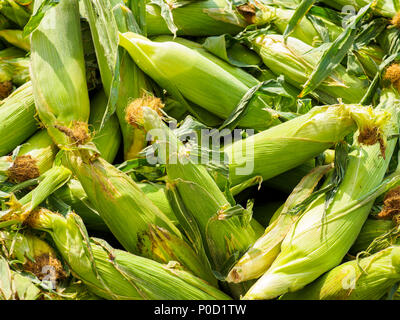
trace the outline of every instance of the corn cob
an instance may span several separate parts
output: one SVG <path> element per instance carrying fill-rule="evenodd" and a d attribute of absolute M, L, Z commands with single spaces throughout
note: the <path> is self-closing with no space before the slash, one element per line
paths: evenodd
<path fill-rule="evenodd" d="M 25 276 L 21 275 L 21 274 L 10 269 L 9 265 L 6 259 L 0 256 L 0 300 L 35 300 L 39 298 L 41 294 L 40 289 L 34 284 L 32 280 Z"/>
<path fill-rule="evenodd" d="M 16 47 L 28 52 L 30 51 L 30 42 L 29 38 L 24 38 L 22 35 L 22 30 L 4 29 L 5 30 L 0 30 L 0 38 L 4 39 L 7 42 Z"/>
<path fill-rule="evenodd" d="M 91 112 L 89 120 L 91 127 L 93 139 L 92 140 L 95 145 L 100 152 L 102 158 L 111 163 L 113 162 L 116 156 L 121 143 L 121 136 L 120 132 L 118 119 L 116 115 L 111 116 L 104 125 L 102 129 L 100 129 L 101 125 L 101 122 L 107 106 L 107 99 L 103 91 L 101 91 L 94 96 L 91 102 Z"/>
<path fill-rule="evenodd" d="M 394 1 L 390 0 L 378 0 L 373 3 L 372 8 L 375 13 L 382 16 L 389 18 L 394 18 L 398 13 L 395 6 Z M 359 10 L 366 5 L 367 5 L 371 2 L 368 0 L 357 0 L 353 1 L 345 0 L 335 0 L 333 1 L 323 0 L 323 2 L 332 7 L 339 10 L 346 6 L 351 6 L 355 10 Z"/>
<path fill-rule="evenodd" d="M 295 225 L 291 229 L 282 244 L 280 253 L 269 269 L 265 273 L 245 295 L 244 299 L 271 299 L 286 293 L 299 290 L 316 279 L 325 272 L 339 264 L 356 239 L 369 213 L 375 199 L 379 195 L 373 194 L 368 198 L 368 194 L 380 185 L 387 169 L 398 138 L 387 140 L 385 153 L 383 157 L 381 146 L 377 144 L 370 146 L 361 146 L 358 140 L 363 133 L 359 132 L 354 135 L 353 148 L 349 155 L 349 161 L 344 177 L 333 198 L 329 205 L 326 204 L 327 198 L 326 193 L 318 196 Z M 389 137 L 398 133 L 398 93 L 391 89 L 386 89 L 381 96 L 381 105 L 377 108 L 390 113 L 390 120 L 384 127 L 383 135 Z"/>
<path fill-rule="evenodd" d="M 34 133 L 38 129 L 39 125 L 35 118 L 35 107 L 33 99 L 31 82 L 28 82 L 16 90 L 6 99 L 0 103 L 0 119 L 2 119 L 0 126 L 0 135 L 2 138 L 0 142 L 0 156 L 6 155 Z M 18 127 L 18 131 L 14 129 Z"/>
<path fill-rule="evenodd" d="M 355 129 L 356 125 L 364 132 L 373 132 L 379 125 L 379 119 L 383 114 L 377 113 L 370 108 L 366 108 L 358 105 L 334 105 L 328 106 L 315 107 L 306 114 L 242 140 L 236 141 L 230 145 L 224 147 L 223 151 L 229 156 L 229 177 L 231 185 L 235 185 L 255 176 L 260 176 L 265 180 L 270 179 L 305 162 L 311 158 L 316 156 L 337 142 L 341 141 L 344 137 Z M 288 154 L 296 154 L 296 157 L 288 157 Z"/>
<path fill-rule="evenodd" d="M 282 297 L 283 300 L 378 300 L 384 297 L 395 284 L 399 282 L 400 278 L 400 246 L 393 246 L 368 257 L 350 261 L 342 264 L 336 267 L 303 289 L 296 292 L 287 294 Z"/>
<path fill-rule="evenodd" d="M 66 0 L 49 9 L 38 27 L 31 35 L 31 75 L 36 107 L 40 118 L 54 141 L 59 147 L 64 148 L 76 144 L 82 144 L 89 138 L 87 125 L 90 109 L 85 70 L 78 3 L 76 0 Z M 35 12 L 43 1 L 35 1 L 34 6 Z"/>
<path fill-rule="evenodd" d="M 207 267 L 183 239 L 181 233 L 167 217 L 145 195 L 131 178 L 101 158 L 93 156 L 88 153 L 75 151 L 66 152 L 64 158 L 66 166 L 71 169 L 82 185 L 90 201 L 94 206 L 110 230 L 126 250 L 166 263 L 171 260 L 179 261 L 183 266 L 211 283 L 215 279 Z"/>
<path fill-rule="evenodd" d="M 0 231 L 0 238 L 2 241 L 3 247 L 3 251 L 5 251 L 5 255 L 8 259 L 18 261 L 22 266 L 23 270 L 31 273 L 41 280 L 45 279 L 49 272 L 50 267 L 55 281 L 65 278 L 67 275 L 64 268 L 55 251 L 49 244 L 37 237 L 29 233 L 21 234 L 16 232 Z"/>
<path fill-rule="evenodd" d="M 120 34 L 120 45 L 128 51 L 131 56 L 142 70 L 179 101 L 186 99 L 192 102 L 223 119 L 228 118 L 251 87 L 240 78 L 234 76 L 233 73 L 244 74 L 237 69 L 222 61 L 218 64 L 197 51 L 176 42 L 154 42 L 135 33 Z M 250 127 L 256 129 L 264 129 L 279 123 L 278 115 L 274 110 L 268 109 L 267 103 L 258 97 L 249 107 L 247 112 L 238 124 L 243 127 Z M 213 88 L 209 87 L 209 83 L 213 83 Z M 258 84 L 255 78 L 253 83 Z"/>
<path fill-rule="evenodd" d="M 18 149 L 13 156 L 5 156 L 0 159 L 0 161 L 3 173 L 8 179 L 10 181 L 14 183 L 20 183 L 27 180 L 37 178 L 51 168 L 56 154 L 56 148 L 51 139 L 45 130 L 41 130 L 35 134 L 22 145 Z"/>
<path fill-rule="evenodd" d="M 0 59 L 0 82 L 2 86 L 6 82 L 10 82 L 16 86 L 20 86 L 30 80 L 29 69 L 29 58 L 16 58 L 7 60 L 3 59 Z"/>
<path fill-rule="evenodd" d="M 45 209 L 40 209 L 33 214 L 27 222 L 31 227 L 48 232 L 52 237 L 57 248 L 76 276 L 80 279 L 96 294 L 107 299 L 133 299 L 137 300 L 152 299 L 229 299 L 229 297 L 200 279 L 176 267 L 162 265 L 157 262 L 122 251 L 111 248 L 105 241 L 98 239 L 89 239 L 85 227 L 77 215 L 71 212 L 65 217 L 51 212 Z"/>
<path fill-rule="evenodd" d="M 314 7 L 317 16 L 312 11 L 308 12 L 307 16 L 301 19 L 289 35 L 313 47 L 317 47 L 327 41 L 334 41 L 345 29 L 341 26 L 337 25 L 341 20 L 335 21 L 329 19 L 329 17 L 337 15 L 337 13 L 329 9 L 320 7 Z M 257 3 L 252 5 L 255 14 L 247 15 L 248 22 L 260 25 L 271 24 L 277 29 L 279 33 L 284 34 L 295 11 L 291 9 L 276 7 Z M 382 62 L 384 55 L 384 51 L 379 47 L 375 45 L 367 45 L 362 47 L 353 47 L 350 52 L 354 53 L 358 60 L 362 65 L 367 75 L 373 78 L 378 70 L 378 66 Z M 316 24 L 323 24 L 325 34 L 323 39 L 320 31 L 316 28 Z M 312 20 L 318 20 L 318 23 L 313 23 Z M 240 10 L 240 6 L 237 8 Z"/>
<path fill-rule="evenodd" d="M 75 179 L 71 179 L 68 183 L 54 193 L 55 196 L 68 205 L 76 212 L 77 212 L 84 222 L 86 227 L 90 230 L 95 230 L 108 231 L 108 228 L 93 205 L 88 198 L 80 182 Z M 165 187 L 159 184 L 141 183 L 137 183 L 138 186 L 146 196 L 152 202 L 176 225 L 178 224 L 177 220 L 165 194 Z"/>
<path fill-rule="evenodd" d="M 70 277 L 65 265 L 59 258 L 59 256 L 49 244 L 29 230 L 18 231 L 2 230 L 0 233 L 0 238 L 2 246 L 2 253 L 6 259 L 0 256 L 0 263 L 4 268 L 2 274 L 0 270 L 0 277 L 7 273 L 12 276 L 7 278 L 2 278 L 0 290 L 0 299 L 34 300 L 38 299 L 53 300 L 87 300 L 100 299 L 88 291 L 87 287 Z M 13 263 L 8 266 L 7 260 Z"/>
<path fill-rule="evenodd" d="M 183 219 L 197 222 L 203 243 L 215 269 L 219 272 L 224 272 L 223 268 L 233 254 L 245 250 L 260 234 L 261 226 L 254 220 L 243 222 L 237 217 L 225 218 L 224 216 L 229 214 L 229 210 L 233 210 L 238 207 L 233 208 L 210 175 L 204 166 L 193 163 L 190 158 L 190 152 L 168 127 L 163 123 L 157 111 L 141 105 L 136 111 L 136 122 L 150 132 L 157 145 L 160 159 L 166 165 L 168 180 L 167 189 L 178 198 L 179 206 L 184 206 L 189 213 Z M 193 194 L 197 194 L 199 201 L 192 201 Z M 188 225 L 180 220 L 182 226 Z"/>
<path fill-rule="evenodd" d="M 301 41 L 289 36 L 285 44 L 284 36 L 270 33 L 255 36 L 248 40 L 253 49 L 259 53 L 264 63 L 271 71 L 277 75 L 283 74 L 287 82 L 300 89 L 306 81 L 320 59 L 322 54 L 320 51 L 312 51 L 312 47 Z M 359 103 L 367 91 L 368 85 L 368 81 L 362 80 L 355 76 L 348 74 L 343 66 L 339 65 L 335 69 L 333 73 L 326 79 L 320 85 L 312 94 L 317 99 L 322 103 L 333 104 L 337 103 L 337 99 L 341 98 L 344 103 Z"/>
<path fill-rule="evenodd" d="M 29 79 L 29 73 L 28 66 L 29 60 L 26 58 L 24 58 L 25 53 L 19 49 L 13 47 L 7 48 L 0 51 L 0 87 L 3 89 L 0 95 L 0 99 L 6 98 L 12 91 L 14 84 L 19 86 L 30 80 Z"/>

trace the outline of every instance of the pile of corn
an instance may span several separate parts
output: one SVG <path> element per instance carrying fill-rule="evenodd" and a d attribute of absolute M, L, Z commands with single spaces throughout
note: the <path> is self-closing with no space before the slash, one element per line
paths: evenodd
<path fill-rule="evenodd" d="M 400 299 L 400 149 L 398 145 L 400 122 L 400 6 L 398 0 L 189 0 L 0 0 L 0 299 L 124 299 L 193 300 L 262 299 Z"/>

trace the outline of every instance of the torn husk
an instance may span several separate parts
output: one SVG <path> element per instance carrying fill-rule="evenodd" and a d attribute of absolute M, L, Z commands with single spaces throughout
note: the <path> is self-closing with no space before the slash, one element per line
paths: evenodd
<path fill-rule="evenodd" d="M 142 107 L 148 107 L 154 110 L 159 114 L 162 114 L 160 110 L 165 106 L 160 99 L 151 95 L 147 93 L 143 93 L 142 97 L 132 100 L 128 105 L 125 111 L 125 121 L 132 127 L 133 140 L 132 144 L 129 150 L 129 158 L 133 158 L 137 157 L 140 152 L 146 147 L 148 143 L 147 138 L 147 132 L 140 126 L 138 126 L 138 120 L 142 115 Z"/>

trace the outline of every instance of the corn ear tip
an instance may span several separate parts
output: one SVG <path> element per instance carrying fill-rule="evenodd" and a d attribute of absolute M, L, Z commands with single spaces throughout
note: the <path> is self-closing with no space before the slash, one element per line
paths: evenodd
<path fill-rule="evenodd" d="M 161 110 L 164 106 L 161 99 L 149 94 L 145 93 L 141 98 L 138 98 L 130 102 L 125 111 L 125 119 L 127 123 L 136 128 L 143 126 L 144 124 L 143 112 L 145 107 L 147 107 L 155 111 L 159 116 L 163 116 Z"/>

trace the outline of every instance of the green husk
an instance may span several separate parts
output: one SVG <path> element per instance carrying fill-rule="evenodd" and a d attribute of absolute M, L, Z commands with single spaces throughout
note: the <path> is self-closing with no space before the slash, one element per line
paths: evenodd
<path fill-rule="evenodd" d="M 88 138 L 87 122 L 89 117 L 90 107 L 86 81 L 84 55 L 83 50 L 78 3 L 74 0 L 64 0 L 57 5 L 49 9 L 38 27 L 31 35 L 31 75 L 34 92 L 35 103 L 40 118 L 56 144 L 61 148 L 71 147 L 71 145 L 84 143 Z M 35 1 L 35 12 L 39 7 L 42 1 Z"/>
<path fill-rule="evenodd" d="M 393 246 L 368 257 L 354 260 L 344 263 L 336 267 L 303 289 L 296 292 L 287 294 L 282 297 L 283 300 L 378 300 L 384 297 L 389 292 L 392 287 L 400 281 L 400 246 Z"/>
<path fill-rule="evenodd" d="M 261 176 L 263 180 L 267 180 L 304 163 L 322 152 L 341 140 L 355 129 L 356 125 L 363 131 L 375 130 L 379 123 L 385 117 L 384 113 L 358 105 L 340 105 L 315 107 L 306 114 L 242 140 L 237 141 L 223 148 L 229 159 L 229 178 L 231 185 L 235 185 L 255 176 Z M 296 153 L 296 157 L 288 156 Z"/>
<path fill-rule="evenodd" d="M 131 33 L 120 34 L 120 45 L 124 47 L 142 70 L 162 87 L 166 89 L 173 98 L 186 106 L 191 113 L 199 117 L 187 102 L 191 102 L 201 107 L 223 119 L 229 118 L 243 97 L 252 87 L 241 78 L 236 77 L 232 73 L 243 74 L 238 69 L 221 60 L 218 64 L 196 50 L 176 42 L 169 41 L 165 42 L 155 42 L 137 34 Z M 268 104 L 258 97 L 250 103 L 246 113 L 239 122 L 239 126 L 257 129 L 264 129 L 279 123 L 277 112 L 268 108 Z M 253 77 L 255 85 L 260 83 Z M 211 89 L 209 83 L 214 83 Z"/>
<path fill-rule="evenodd" d="M 105 94 L 102 90 L 94 96 L 91 102 L 91 110 L 89 121 L 91 131 L 94 136 L 92 141 L 96 146 L 100 153 L 103 159 L 104 159 L 111 164 L 114 160 L 121 144 L 121 136 L 118 119 L 116 115 L 111 116 L 104 125 L 101 129 L 101 122 L 107 106 L 107 99 Z"/>
<path fill-rule="evenodd" d="M 296 291 L 313 281 L 325 272 L 339 264 L 356 239 L 369 213 L 375 199 L 382 192 L 381 187 L 386 188 L 387 184 L 381 184 L 397 142 L 397 138 L 388 138 L 385 147 L 385 157 L 382 156 L 381 146 L 377 143 L 370 146 L 362 146 L 358 141 L 359 132 L 357 132 L 349 156 L 347 167 L 342 181 L 336 191 L 328 197 L 325 193 L 318 196 L 311 204 L 299 220 L 292 227 L 281 246 L 281 252 L 267 271 L 246 294 L 244 299 L 271 299 L 286 293 Z M 385 125 L 382 138 L 389 137 L 398 134 L 398 113 L 399 109 L 398 93 L 391 89 L 387 89 L 382 94 L 379 109 L 391 114 L 390 121 Z M 398 173 L 393 179 L 398 179 Z M 392 179 L 388 178 L 390 186 Z"/>
<path fill-rule="evenodd" d="M 59 256 L 49 244 L 37 235 L 28 230 L 17 231 L 5 230 L 1 230 L 0 235 L 2 253 L 7 260 L 0 256 L 0 299 L 16 300 L 96 300 L 100 298 L 90 292 L 87 287 L 77 280 L 70 277 L 70 273 L 65 264 L 59 260 Z M 9 278 L 3 278 L 8 274 Z"/>
<path fill-rule="evenodd" d="M 304 177 L 296 187 L 288 198 L 283 207 L 278 209 L 279 215 L 270 224 L 265 231 L 264 235 L 257 240 L 252 246 L 240 259 L 230 271 L 226 279 L 229 282 L 233 282 L 237 283 L 258 278 L 263 275 L 265 271 L 269 268 L 279 254 L 281 249 L 281 244 L 292 227 L 299 218 L 299 214 L 294 215 L 288 214 L 292 209 L 307 199 L 312 193 L 323 176 L 332 169 L 332 165 L 317 167 Z"/>
<path fill-rule="evenodd" d="M 41 130 L 35 134 L 22 145 L 16 149 L 12 156 L 5 156 L 0 159 L 1 167 L 0 172 L 11 181 L 15 183 L 20 183 L 24 181 L 37 178 L 51 168 L 56 155 L 57 150 L 52 140 L 47 133 L 46 130 Z M 1 182 L 4 179 L 0 179 Z"/>
<path fill-rule="evenodd" d="M 389 220 L 384 220 L 368 219 L 363 226 L 355 242 L 351 248 L 349 252 L 354 255 L 363 251 L 366 250 L 375 239 L 391 231 L 395 226 L 394 222 Z"/>
<path fill-rule="evenodd" d="M 271 33 L 267 34 L 261 34 L 248 39 L 249 43 L 255 51 L 259 53 L 264 63 L 271 71 L 277 75 L 283 74 L 287 82 L 300 89 L 305 84 L 320 60 L 323 53 L 319 50 L 311 50 L 314 48 L 293 37 L 288 37 L 286 43 L 283 36 Z M 355 76 L 347 73 L 345 69 L 342 65 L 338 65 L 329 77 L 325 79 L 311 95 L 318 99 L 321 103 L 333 104 L 337 103 L 337 98 L 340 97 L 344 103 L 359 103 L 365 94 L 368 88 L 368 81 L 362 80 Z"/>
<path fill-rule="evenodd" d="M 57 254 L 53 248 L 46 242 L 30 233 L 24 233 L 24 234 L 16 232 L 0 231 L 0 237 L 5 255 L 8 259 L 21 264 L 24 271 L 32 273 L 40 280 L 48 280 L 56 282 L 60 279 L 66 277 L 66 273 L 61 262 L 58 258 Z"/>
<path fill-rule="evenodd" d="M 213 284 L 213 276 L 207 267 L 184 240 L 179 230 L 156 205 L 151 202 L 131 178 L 101 158 L 83 150 L 66 152 L 63 157 L 66 165 L 70 168 L 81 183 L 90 201 L 110 230 L 126 250 L 166 263 L 172 260 L 180 262 L 184 267 Z M 163 242 L 159 240 L 165 238 Z"/>
<path fill-rule="evenodd" d="M 90 230 L 109 231 L 108 228 L 93 205 L 88 198 L 81 184 L 78 180 L 74 179 L 70 179 L 67 184 L 62 187 L 54 192 L 53 196 L 55 196 L 56 200 L 60 200 L 70 207 L 70 209 L 77 213 L 81 217 L 84 222 L 86 227 Z"/>
<path fill-rule="evenodd" d="M 170 34 L 175 32 L 179 35 L 196 36 L 204 36 L 226 34 L 235 34 L 242 30 L 246 25 L 244 19 L 232 8 L 232 4 L 225 0 L 212 0 L 187 2 L 180 6 L 176 0 L 176 7 L 172 1 L 172 6 L 165 1 L 161 0 L 146 4 L 146 22 L 147 32 L 149 36 Z M 162 11 L 158 3 L 162 5 L 164 10 Z"/>
<path fill-rule="evenodd" d="M 229 297 L 200 279 L 176 267 L 169 265 L 163 265 L 157 262 L 119 250 L 111 248 L 105 241 L 88 237 L 87 232 L 80 218 L 72 212 L 65 217 L 42 209 L 34 214 L 29 221 L 29 225 L 34 228 L 46 231 L 51 235 L 57 248 L 74 274 L 86 284 L 92 292 L 106 299 L 130 300 L 159 299 L 163 300 L 176 299 L 229 299 Z"/>
<path fill-rule="evenodd" d="M 28 37 L 26 38 L 25 39 L 22 35 L 22 30 L 18 30 L 7 29 L 3 30 L 0 30 L 0 38 L 4 39 L 7 42 L 16 47 L 28 52 L 30 51 L 30 41 Z"/>
<path fill-rule="evenodd" d="M 110 100 L 107 109 L 107 115 L 113 114 L 115 108 L 120 124 L 123 139 L 124 155 L 125 160 L 136 158 L 138 154 L 146 145 L 145 133 L 131 126 L 127 120 L 127 106 L 136 99 L 140 98 L 147 92 L 152 92 L 152 88 L 142 71 L 138 68 L 129 56 L 124 50 L 118 48 L 118 32 L 134 31 L 138 32 L 137 27 L 132 21 L 132 14 L 122 1 L 116 0 L 111 2 L 103 1 L 96 2 L 84 1 L 84 5 L 91 29 L 92 34 L 104 90 L 107 96 Z M 119 78 L 118 87 L 118 95 L 116 95 L 113 82 L 114 78 Z M 115 106 L 110 104 L 114 100 Z M 120 60 L 117 60 L 117 53 Z"/>
<path fill-rule="evenodd" d="M 207 253 L 215 271 L 225 273 L 226 264 L 237 254 L 244 251 L 260 234 L 262 228 L 256 221 L 251 219 L 251 203 L 247 209 L 235 205 L 228 201 L 204 166 L 193 162 L 190 154 L 191 150 L 185 147 L 172 131 L 164 124 L 156 111 L 146 107 L 141 107 L 136 111 L 138 125 L 144 126 L 145 130 L 151 132 L 154 144 L 157 148 L 159 160 L 166 165 L 168 180 L 167 188 L 170 200 L 181 226 L 182 226 L 199 253 Z M 192 224 L 195 220 L 196 225 Z"/>
<path fill-rule="evenodd" d="M 6 99 L 0 102 L 0 135 L 2 138 L 0 142 L 0 156 L 6 155 L 28 138 L 38 129 L 39 125 L 35 118 L 35 108 L 32 91 L 32 86 L 31 82 L 28 82 L 17 89 Z"/>

